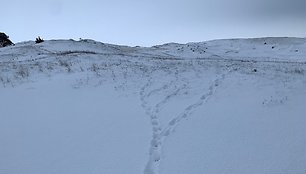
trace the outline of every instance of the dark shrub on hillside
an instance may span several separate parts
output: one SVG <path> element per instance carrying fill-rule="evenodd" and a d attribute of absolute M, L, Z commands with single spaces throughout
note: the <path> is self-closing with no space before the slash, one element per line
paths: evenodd
<path fill-rule="evenodd" d="M 5 47 L 6 46 L 13 45 L 13 43 L 9 40 L 9 36 L 8 36 L 4 33 L 0 32 L 0 47 Z"/>
<path fill-rule="evenodd" d="M 39 36 L 37 37 L 35 42 L 37 43 L 41 43 L 45 41 Z"/>

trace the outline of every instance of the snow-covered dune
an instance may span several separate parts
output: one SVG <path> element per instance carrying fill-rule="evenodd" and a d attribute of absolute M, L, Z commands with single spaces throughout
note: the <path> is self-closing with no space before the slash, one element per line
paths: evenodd
<path fill-rule="evenodd" d="M 248 174 L 289 174 L 306 174 L 306 38 L 257 38 L 246 39 L 218 40 L 198 43 L 178 44 L 172 43 L 150 47 L 132 47 L 107 44 L 89 40 L 52 40 L 37 44 L 30 42 L 19 43 L 14 46 L 0 48 L 0 174 L 94 174 L 98 173 L 117 174 Z"/>

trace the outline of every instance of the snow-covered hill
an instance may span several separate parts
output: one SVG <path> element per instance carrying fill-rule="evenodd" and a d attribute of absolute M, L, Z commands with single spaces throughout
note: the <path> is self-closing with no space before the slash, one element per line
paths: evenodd
<path fill-rule="evenodd" d="M 0 48 L 0 174 L 94 174 L 98 173 L 117 174 L 229 174 L 289 174 L 306 174 L 306 38 L 260 38 L 251 39 L 220 40 L 197 43 L 179 44 L 173 43 L 151 47 L 131 47 L 106 44 L 89 40 L 52 40 L 37 44 L 30 42 L 19 43 L 10 47 Z"/>

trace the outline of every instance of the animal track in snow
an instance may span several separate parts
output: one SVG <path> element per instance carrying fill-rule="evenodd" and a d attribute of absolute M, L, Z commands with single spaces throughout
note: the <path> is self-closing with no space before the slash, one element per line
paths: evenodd
<path fill-rule="evenodd" d="M 161 160 L 161 153 L 163 145 L 164 140 L 172 133 L 177 126 L 183 119 L 187 117 L 196 109 L 204 104 L 214 93 L 220 84 L 225 77 L 225 73 L 220 75 L 211 83 L 206 92 L 199 97 L 198 101 L 189 105 L 179 114 L 171 119 L 165 127 L 161 127 L 161 122 L 159 117 L 162 107 L 166 105 L 170 100 L 175 99 L 176 96 L 180 95 L 181 90 L 187 89 L 188 83 L 183 80 L 180 80 L 179 72 L 177 70 L 175 73 L 175 79 L 165 84 L 158 88 L 151 89 L 154 82 L 152 74 L 147 75 L 148 80 L 146 84 L 141 88 L 140 93 L 141 106 L 144 108 L 146 114 L 150 117 L 152 129 L 152 136 L 149 153 L 149 159 L 144 170 L 144 174 L 158 174 Z M 172 91 L 165 94 L 167 95 L 157 103 L 150 103 L 149 98 L 156 94 L 169 89 Z M 174 85 L 175 82 L 179 82 L 178 84 Z M 173 84 L 173 89 L 170 88 Z"/>

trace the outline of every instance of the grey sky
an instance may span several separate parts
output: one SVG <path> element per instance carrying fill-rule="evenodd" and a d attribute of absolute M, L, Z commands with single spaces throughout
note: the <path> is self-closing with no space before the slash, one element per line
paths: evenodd
<path fill-rule="evenodd" d="M 184 0 L 110 0 L 112 1 L 101 0 L 3 0 L 1 6 L 3 15 L 0 30 L 6 32 L 14 42 L 33 40 L 39 35 L 46 39 L 68 39 L 89 38 L 104 42 L 128 45 L 138 45 L 147 46 L 169 42 L 178 42 L 182 43 L 194 41 L 201 41 L 224 38 L 251 37 L 278 36 L 287 36 L 306 37 L 306 0 Z"/>

